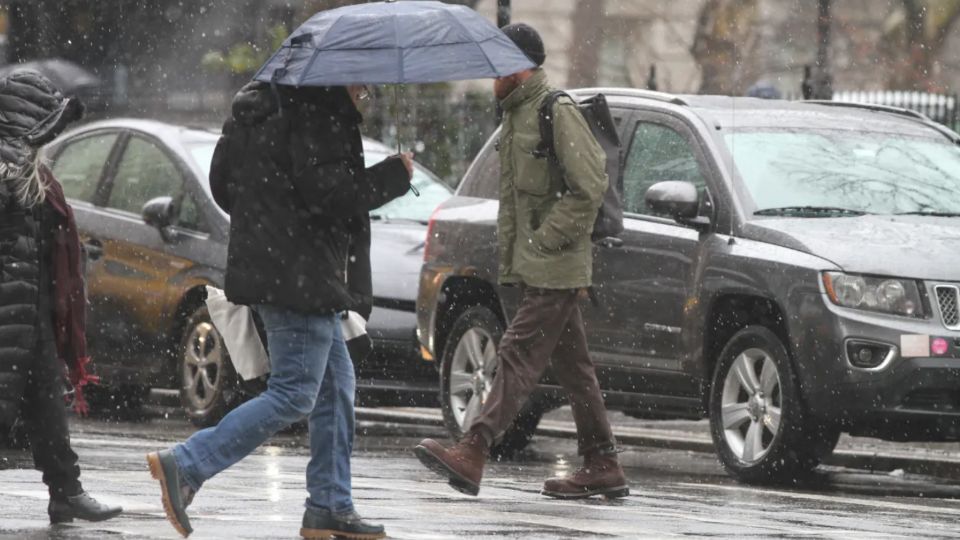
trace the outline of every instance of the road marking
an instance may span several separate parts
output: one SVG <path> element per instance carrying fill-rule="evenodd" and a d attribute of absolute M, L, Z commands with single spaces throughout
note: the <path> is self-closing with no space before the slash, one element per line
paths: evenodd
<path fill-rule="evenodd" d="M 960 515 L 960 508 L 954 509 L 903 503 L 887 502 L 856 498 L 836 496 L 827 494 L 813 494 L 740 486 L 728 486 L 688 483 L 678 483 L 677 486 L 697 490 L 710 489 L 715 490 L 748 493 L 752 495 L 773 495 L 788 498 L 857 505 L 884 509 L 913 511 L 937 514 L 952 515 Z M 941 502 L 950 502 L 943 499 L 931 498 Z"/>

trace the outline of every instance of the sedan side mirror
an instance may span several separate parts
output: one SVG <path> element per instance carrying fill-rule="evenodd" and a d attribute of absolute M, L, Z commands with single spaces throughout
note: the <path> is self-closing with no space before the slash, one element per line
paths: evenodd
<path fill-rule="evenodd" d="M 681 224 L 691 225 L 699 229 L 706 227 L 710 222 L 709 218 L 698 216 L 701 201 L 699 191 L 693 183 L 678 181 L 666 181 L 655 184 L 649 188 L 645 195 L 645 204 L 656 213 L 668 215 Z"/>
<path fill-rule="evenodd" d="M 172 197 L 165 196 L 155 198 L 149 201 L 143 206 L 142 213 L 142 218 L 146 224 L 159 230 L 164 239 L 170 241 L 170 235 L 167 230 L 172 224 L 176 215 L 176 205 Z"/>

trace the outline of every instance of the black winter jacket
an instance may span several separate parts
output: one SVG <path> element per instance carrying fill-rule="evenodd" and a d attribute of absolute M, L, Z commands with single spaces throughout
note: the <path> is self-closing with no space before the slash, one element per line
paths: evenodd
<path fill-rule="evenodd" d="M 351 309 L 368 317 L 372 306 L 372 289 L 370 263 L 370 222 L 368 212 L 408 192 L 410 177 L 400 158 L 391 158 L 367 170 L 364 165 L 359 124 L 362 120 L 344 88 L 304 88 L 278 87 L 275 92 L 268 84 L 252 82 L 243 88 L 234 99 L 232 118 L 226 122 L 212 162 L 211 187 L 216 203 L 232 216 L 225 289 L 229 301 L 245 305 L 268 304 L 310 314 L 324 314 Z"/>
<path fill-rule="evenodd" d="M 11 426 L 17 416 L 26 381 L 26 376 L 37 350 L 39 328 L 38 324 L 40 267 L 40 254 L 37 238 L 37 221 L 33 212 L 21 208 L 4 182 L 0 182 L 0 426 Z"/>

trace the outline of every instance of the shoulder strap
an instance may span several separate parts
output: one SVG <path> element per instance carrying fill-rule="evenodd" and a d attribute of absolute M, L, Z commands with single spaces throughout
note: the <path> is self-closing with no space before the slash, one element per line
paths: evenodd
<path fill-rule="evenodd" d="M 539 124 L 539 128 L 541 140 L 534 152 L 534 156 L 538 158 L 546 158 L 554 161 L 558 161 L 554 144 L 554 127 L 553 122 L 554 110 L 554 106 L 561 97 L 566 97 L 572 99 L 566 92 L 559 90 L 551 91 L 541 104 L 538 112 Z"/>

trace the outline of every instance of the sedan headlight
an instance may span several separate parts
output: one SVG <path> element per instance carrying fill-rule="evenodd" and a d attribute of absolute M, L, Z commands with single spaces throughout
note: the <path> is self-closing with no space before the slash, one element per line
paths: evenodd
<path fill-rule="evenodd" d="M 919 288 L 916 281 L 903 279 L 862 276 L 837 272 L 824 272 L 823 277 L 824 287 L 830 299 L 834 304 L 845 307 L 912 317 L 922 317 L 922 306 Z"/>

